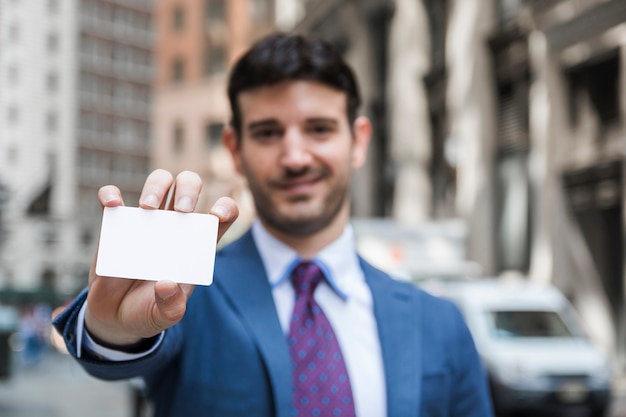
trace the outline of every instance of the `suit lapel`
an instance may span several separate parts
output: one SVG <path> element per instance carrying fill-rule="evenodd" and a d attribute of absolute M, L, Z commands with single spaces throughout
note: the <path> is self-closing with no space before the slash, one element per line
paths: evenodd
<path fill-rule="evenodd" d="M 415 410 L 420 410 L 421 396 L 421 343 L 420 326 L 421 316 L 418 303 L 410 284 L 403 284 L 393 281 L 383 273 L 361 261 L 367 282 L 371 289 L 374 301 L 374 313 L 376 318 L 384 363 L 387 392 L 387 403 L 388 417 L 415 415 Z"/>
<path fill-rule="evenodd" d="M 250 231 L 241 238 L 218 253 L 215 275 L 221 277 L 214 281 L 224 292 L 249 328 L 253 336 L 257 341 L 261 355 L 265 361 L 273 391 L 277 417 L 286 417 L 290 414 L 292 406 L 292 381 L 290 356 L 287 344 L 278 319 L 271 291 L 263 264 L 257 250 Z"/>

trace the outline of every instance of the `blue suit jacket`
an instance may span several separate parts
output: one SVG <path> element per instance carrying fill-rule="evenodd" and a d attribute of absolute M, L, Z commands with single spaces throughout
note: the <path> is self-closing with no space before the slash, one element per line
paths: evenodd
<path fill-rule="evenodd" d="M 215 266 L 214 283 L 211 287 L 197 287 L 188 302 L 187 312 L 180 323 L 166 331 L 161 345 L 147 357 L 127 362 L 107 362 L 84 353 L 78 361 L 90 374 L 103 379 L 119 379 L 140 376 L 144 377 L 158 417 L 290 417 L 292 384 L 288 347 L 279 323 L 267 277 L 250 232 L 217 253 Z M 374 311 L 378 326 L 384 362 L 388 417 L 492 417 L 491 405 L 485 376 L 470 334 L 457 308 L 449 302 L 432 297 L 410 284 L 397 281 L 363 261 L 362 267 L 374 298 Z M 55 321 L 55 326 L 64 336 L 70 353 L 76 357 L 75 334 L 76 317 L 86 297 L 85 290 Z"/>

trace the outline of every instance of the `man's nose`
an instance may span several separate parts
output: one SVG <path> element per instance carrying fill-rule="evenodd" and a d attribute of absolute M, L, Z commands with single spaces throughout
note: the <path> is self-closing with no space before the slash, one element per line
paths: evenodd
<path fill-rule="evenodd" d="M 281 162 L 286 167 L 292 169 L 297 169 L 308 165 L 313 161 L 309 142 L 301 130 L 296 128 L 292 128 L 287 130 L 283 139 L 283 146 Z"/>

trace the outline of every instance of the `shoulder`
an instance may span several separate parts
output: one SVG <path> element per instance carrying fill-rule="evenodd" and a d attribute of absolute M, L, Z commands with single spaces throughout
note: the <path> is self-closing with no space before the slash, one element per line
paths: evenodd
<path fill-rule="evenodd" d="M 459 311 L 454 304 L 448 300 L 435 296 L 421 288 L 417 284 L 407 281 L 401 280 L 394 278 L 389 274 L 373 266 L 362 258 L 360 258 L 361 266 L 367 281 L 374 288 L 382 287 L 395 292 L 403 294 L 407 297 L 413 298 L 416 302 L 429 309 L 442 310 L 446 310 L 453 314 Z"/>
<path fill-rule="evenodd" d="M 464 334 L 465 322 L 460 310 L 452 301 L 433 295 L 411 282 L 396 279 L 365 261 L 361 258 L 361 265 L 369 286 L 374 294 L 374 299 L 379 298 L 376 293 L 384 292 L 393 294 L 392 299 L 405 301 L 411 304 L 414 317 L 419 317 L 419 323 L 425 331 L 432 330 L 443 336 Z"/>

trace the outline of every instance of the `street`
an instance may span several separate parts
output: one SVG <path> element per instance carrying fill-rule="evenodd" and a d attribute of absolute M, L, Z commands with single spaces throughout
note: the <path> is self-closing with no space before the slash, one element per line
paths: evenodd
<path fill-rule="evenodd" d="M 613 399 L 609 415 L 609 417 L 626 417 L 626 381 L 622 380 L 616 381 L 614 385 L 614 392 Z"/>
<path fill-rule="evenodd" d="M 67 355 L 56 353 L 50 353 L 38 364 L 28 368 L 17 364 L 10 380 L 0 381 L 0 417 L 131 417 L 130 399 L 128 386 L 128 382 L 106 382 L 97 380 L 89 376 Z"/>
<path fill-rule="evenodd" d="M 10 380 L 0 382 L 0 417 L 132 417 L 130 390 L 127 382 L 110 382 L 100 381 L 89 376 L 67 355 L 56 353 L 50 353 L 36 366 L 28 368 L 18 364 Z M 620 381 L 616 386 L 616 395 L 608 417 L 626 417 L 626 383 Z"/>

